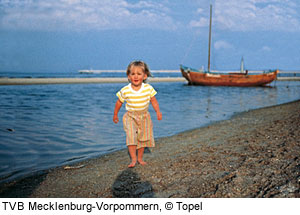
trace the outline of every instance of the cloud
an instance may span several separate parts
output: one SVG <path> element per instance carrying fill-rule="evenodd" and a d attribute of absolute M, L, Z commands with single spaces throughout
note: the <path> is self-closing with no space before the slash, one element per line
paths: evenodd
<path fill-rule="evenodd" d="M 191 21 L 189 25 L 189 26 L 194 27 L 205 27 L 209 25 L 209 20 L 205 18 L 201 17 L 200 18 L 200 19 L 196 21 L 194 20 Z"/>
<path fill-rule="evenodd" d="M 95 0 L 55 0 L 51 1 L 43 0 L 1 0 L 0 5 L 0 27 L 3 29 L 14 29 L 37 30 L 51 31 L 62 30 L 72 30 L 76 31 L 93 30 L 113 29 L 136 28 L 172 29 L 176 28 L 172 18 L 167 14 L 169 9 L 162 4 L 150 1 L 141 1 L 135 4 L 133 3 L 129 3 L 125 0 L 103 0 L 99 1 Z"/>
<path fill-rule="evenodd" d="M 263 46 L 261 50 L 266 52 L 270 52 L 272 49 L 271 48 L 267 46 Z"/>
<path fill-rule="evenodd" d="M 214 44 L 214 48 L 217 50 L 222 49 L 230 49 L 234 47 L 229 43 L 223 40 L 218 40 L 220 41 L 216 41 Z"/>
<path fill-rule="evenodd" d="M 225 0 L 215 0 L 213 11 L 213 24 L 219 29 L 234 31 L 245 31 L 243 32 L 252 31 L 296 31 L 300 31 L 300 18 L 297 11 L 300 9 L 298 5 L 296 0 Z M 197 26 L 195 23 L 198 21 L 190 21 L 193 23 L 192 27 L 201 27 L 201 25 Z M 206 10 L 208 11 L 208 7 Z"/>
<path fill-rule="evenodd" d="M 204 9 L 200 8 L 197 9 L 197 14 L 199 17 L 199 19 L 190 21 L 189 26 L 192 27 L 207 27 L 209 24 L 209 18 L 204 16 L 207 14 Z"/>

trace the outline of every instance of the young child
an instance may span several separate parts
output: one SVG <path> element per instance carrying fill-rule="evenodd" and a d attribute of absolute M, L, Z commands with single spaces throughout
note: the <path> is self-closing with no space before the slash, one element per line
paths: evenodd
<path fill-rule="evenodd" d="M 127 166 L 131 168 L 135 166 L 137 161 L 142 165 L 144 165 L 147 163 L 143 161 L 143 156 L 145 147 L 154 147 L 155 145 L 153 134 L 153 130 L 152 121 L 150 115 L 148 111 L 150 101 L 156 113 L 158 121 L 162 119 L 162 115 L 159 108 L 159 105 L 155 97 L 156 93 L 157 93 L 151 85 L 144 83 L 151 74 L 147 65 L 147 64 L 141 61 L 133 61 L 128 65 L 127 70 L 127 76 L 130 83 L 126 86 L 121 89 L 117 94 L 118 99 L 115 106 L 113 120 L 114 124 L 119 122 L 118 113 L 123 103 L 126 101 L 126 108 L 127 112 L 123 115 L 123 126 L 126 133 L 126 144 L 128 148 L 131 159 L 131 163 Z M 136 155 L 136 151 L 138 151 L 138 156 Z"/>

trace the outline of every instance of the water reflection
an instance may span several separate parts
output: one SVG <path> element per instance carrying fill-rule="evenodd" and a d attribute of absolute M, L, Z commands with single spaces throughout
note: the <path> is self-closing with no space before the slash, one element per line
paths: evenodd
<path fill-rule="evenodd" d="M 21 86 L 0 86 L 0 181 L 27 174 L 36 171 L 96 156 L 126 147 L 122 123 L 115 125 L 111 120 L 116 99 L 115 94 L 124 84 L 84 84 L 82 85 L 43 85 Z M 156 83 L 152 84 L 158 92 L 157 96 L 163 116 L 163 121 L 157 121 L 155 112 L 151 106 L 150 110 L 154 125 L 154 134 L 156 138 L 175 134 L 187 130 L 203 126 L 215 121 L 227 119 L 235 113 L 268 106 L 289 102 L 300 98 L 300 82 L 277 82 L 275 87 L 252 87 L 248 88 L 188 86 L 182 83 Z M 119 114 L 120 119 L 125 111 L 124 106 Z"/>

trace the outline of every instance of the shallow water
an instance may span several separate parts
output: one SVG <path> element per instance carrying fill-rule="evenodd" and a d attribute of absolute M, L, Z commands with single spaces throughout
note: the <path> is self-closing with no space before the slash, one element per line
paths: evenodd
<path fill-rule="evenodd" d="M 112 121 L 112 117 L 116 98 L 115 94 L 125 83 L 113 84 L 106 84 L 43 85 L 9 86 L 0 86 L 0 182 L 8 181 L 38 171 L 94 157 L 117 150 L 125 148 L 125 134 L 121 123 L 115 125 Z M 271 87 L 253 87 L 249 88 L 188 86 L 183 83 L 153 83 L 154 88 L 158 91 L 157 97 L 163 116 L 163 121 L 157 121 L 152 106 L 150 110 L 154 125 L 154 133 L 155 137 L 169 136 L 187 130 L 203 126 L 216 121 L 227 119 L 234 114 L 252 109 L 280 104 L 300 99 L 300 82 L 278 82 L 271 83 Z M 123 107 L 119 114 L 120 119 L 125 111 Z"/>

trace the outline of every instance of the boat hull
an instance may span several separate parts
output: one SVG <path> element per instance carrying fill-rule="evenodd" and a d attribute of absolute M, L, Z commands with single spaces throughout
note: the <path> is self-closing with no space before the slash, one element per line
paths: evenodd
<path fill-rule="evenodd" d="M 270 83 L 275 80 L 277 76 L 278 70 L 271 71 L 266 73 L 258 74 L 233 73 L 227 74 L 215 73 L 211 73 L 192 70 L 181 67 L 181 71 L 183 78 L 184 76 L 190 85 L 214 86 L 230 86 L 243 87 L 260 86 L 264 86 Z"/>

